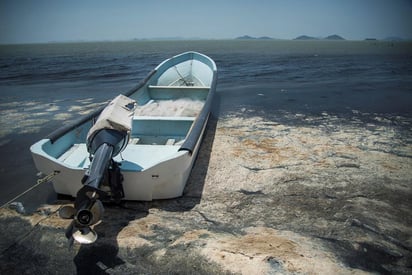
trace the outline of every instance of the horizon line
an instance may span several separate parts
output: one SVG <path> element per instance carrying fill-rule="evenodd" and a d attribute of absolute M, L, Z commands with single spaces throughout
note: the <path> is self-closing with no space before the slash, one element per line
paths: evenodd
<path fill-rule="evenodd" d="M 245 40 L 260 41 L 342 41 L 369 41 L 404 42 L 408 42 L 412 41 L 412 38 L 407 38 L 395 36 L 389 36 L 385 38 L 366 37 L 362 39 L 346 39 L 339 35 L 335 34 L 323 37 L 317 37 L 306 35 L 300 35 L 294 38 L 276 38 L 268 36 L 261 36 L 253 37 L 255 36 L 244 35 L 233 38 L 213 38 L 191 37 L 163 37 L 141 38 L 115 39 L 103 39 L 89 40 L 83 39 L 63 40 L 59 40 L 24 42 L 0 42 L 0 45 L 20 45 L 43 44 L 86 43 L 109 42 L 114 42 L 153 41 L 214 41 L 240 40 L 247 41 Z M 336 35 L 342 37 L 342 39 L 327 39 L 327 37 Z M 306 37 L 309 39 L 298 39 L 301 37 Z"/>

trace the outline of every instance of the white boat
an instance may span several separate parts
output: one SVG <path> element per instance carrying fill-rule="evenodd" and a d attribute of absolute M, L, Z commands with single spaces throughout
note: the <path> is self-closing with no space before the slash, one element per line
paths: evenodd
<path fill-rule="evenodd" d="M 124 200 L 140 200 L 149 201 L 155 199 L 166 199 L 181 196 L 200 145 L 203 133 L 208 120 L 216 84 L 217 73 L 216 66 L 213 60 L 202 54 L 194 52 L 186 52 L 164 61 L 158 66 L 141 83 L 124 95 L 136 101 L 137 105 L 133 115 L 129 142 L 123 151 L 113 159 L 120 165 L 120 171 L 124 178 L 123 182 Z M 74 197 L 83 185 L 81 181 L 90 165 L 90 161 L 86 141 L 87 133 L 102 110 L 82 118 L 74 124 L 59 129 L 43 139 L 32 145 L 30 149 L 37 169 L 44 174 L 57 173 L 52 180 L 55 191 L 59 194 L 70 195 Z"/>
<path fill-rule="evenodd" d="M 209 116 L 216 85 L 217 71 L 214 61 L 205 55 L 195 52 L 186 52 L 166 60 L 156 67 L 146 78 L 130 91 L 117 97 L 104 108 L 82 118 L 75 123 L 59 129 L 30 147 L 36 168 L 45 175 L 54 175 L 52 182 L 56 193 L 76 197 L 75 208 L 67 209 L 63 216 L 74 218 L 78 223 L 74 225 L 77 230 L 83 227 L 89 231 L 89 226 L 96 222 L 96 217 L 92 218 L 101 207 L 101 200 L 138 200 L 149 201 L 155 199 L 169 199 L 181 196 L 195 160 Z M 83 230 L 80 237 L 74 239 L 82 241 L 82 237 L 88 233 Z M 79 213 L 83 210 L 87 209 L 85 217 Z"/>

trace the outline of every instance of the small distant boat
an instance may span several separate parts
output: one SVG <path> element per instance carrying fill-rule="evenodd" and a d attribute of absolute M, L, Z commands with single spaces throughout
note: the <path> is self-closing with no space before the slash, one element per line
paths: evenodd
<path fill-rule="evenodd" d="M 36 168 L 45 175 L 54 175 L 52 182 L 56 193 L 76 197 L 74 208 L 65 208 L 61 216 L 75 219 L 65 235 L 83 243 L 93 242 L 97 236 L 90 227 L 100 219 L 103 212 L 101 201 L 112 200 L 138 200 L 149 201 L 155 199 L 169 199 L 181 196 L 195 160 L 207 124 L 216 87 L 217 71 L 214 61 L 205 55 L 195 52 L 186 52 L 166 60 L 156 67 L 146 78 L 130 91 L 117 97 L 106 106 L 68 126 L 58 129 L 47 137 L 37 142 L 30 148 Z"/>

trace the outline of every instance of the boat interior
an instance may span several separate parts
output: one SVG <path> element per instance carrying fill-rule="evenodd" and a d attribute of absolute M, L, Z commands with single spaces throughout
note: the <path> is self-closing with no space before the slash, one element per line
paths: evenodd
<path fill-rule="evenodd" d="M 140 171 L 151 166 L 163 158 L 167 158 L 175 154 L 183 143 L 204 103 L 207 96 L 208 87 L 177 87 L 172 88 L 168 87 L 164 87 L 147 88 L 150 92 L 150 99 L 144 104 L 138 104 L 135 110 L 129 142 L 126 148 L 115 160 L 122 163 L 122 170 L 131 171 Z M 65 149 L 59 150 L 60 154 L 55 152 L 57 159 L 61 162 L 68 165 L 80 168 L 86 168 L 90 165 L 89 154 L 85 143 L 87 131 L 90 126 L 85 125 L 84 129 L 79 128 L 71 135 L 66 137 L 72 140 L 56 141 L 56 143 L 62 142 L 66 143 Z M 181 97 L 181 92 L 186 93 L 191 96 Z M 171 91 L 177 94 L 170 93 Z"/>
<path fill-rule="evenodd" d="M 128 145 L 122 153 L 115 157 L 115 160 L 122 163 L 122 170 L 140 171 L 163 159 L 173 156 L 184 142 L 204 104 L 210 90 L 210 84 L 212 80 L 208 75 L 209 68 L 200 62 L 194 60 L 190 60 L 159 72 L 159 76 L 130 96 L 137 103 L 132 122 L 132 128 Z M 72 166 L 80 168 L 86 168 L 90 165 L 89 154 L 85 144 L 87 132 L 93 124 L 91 120 L 68 133 L 65 137 L 43 145 L 43 150 L 63 163 Z M 204 67 L 202 71 L 206 76 L 197 76 L 192 73 L 194 65 Z"/>

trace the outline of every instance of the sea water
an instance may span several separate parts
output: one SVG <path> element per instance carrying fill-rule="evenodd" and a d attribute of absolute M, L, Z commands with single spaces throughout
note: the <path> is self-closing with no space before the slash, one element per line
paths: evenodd
<path fill-rule="evenodd" d="M 366 105 L 376 108 L 385 101 L 385 105 L 375 111 L 407 112 L 412 83 L 412 43 L 406 42 L 374 41 L 295 41 L 271 40 L 267 41 L 251 40 L 207 40 L 205 41 L 143 41 L 121 42 L 67 43 L 22 45 L 0 45 L 0 107 L 3 126 L 13 124 L 15 117 L 6 116 L 10 110 L 22 108 L 30 110 L 30 104 L 48 104 L 57 108 L 68 105 L 86 105 L 107 100 L 119 93 L 129 90 L 142 79 L 156 66 L 165 59 L 185 51 L 194 50 L 208 55 L 215 60 L 218 68 L 218 92 L 230 102 L 234 102 L 238 105 L 251 104 L 259 107 L 261 103 L 280 104 L 279 96 L 289 93 L 288 104 L 295 100 L 299 106 L 307 103 L 298 99 L 305 96 L 328 98 L 332 95 L 342 94 L 338 101 L 322 100 L 314 102 L 328 108 L 331 103 L 333 108 L 348 104 L 346 99 L 358 94 L 362 96 L 367 94 L 371 102 L 362 102 L 354 108 Z M 255 94 L 250 92 L 255 90 L 267 97 L 255 99 Z M 63 109 L 76 116 L 75 110 Z M 39 115 L 39 119 L 50 120 Z M 402 100 L 406 96 L 408 100 Z M 276 105 L 276 109 L 282 106 Z"/>
<path fill-rule="evenodd" d="M 234 40 L 195 41 L 139 41 L 117 42 L 61 43 L 14 45 L 0 45 L 0 187 L 2 191 L 0 203 L 5 202 L 34 184 L 36 180 L 36 172 L 29 151 L 29 146 L 55 129 L 93 111 L 118 94 L 126 92 L 132 88 L 163 60 L 186 51 L 196 51 L 206 54 L 216 61 L 218 71 L 218 85 L 213 110 L 215 116 L 220 117 L 233 114 L 258 115 L 288 123 L 297 123 L 296 117 L 328 113 L 343 117 L 359 113 L 366 117 L 373 117 L 377 115 L 402 116 L 407 121 L 412 121 L 412 42 L 372 41 L 332 41 Z M 46 195 L 39 193 L 30 200 L 46 200 Z M 405 132 L 410 135 L 410 125 Z"/>

